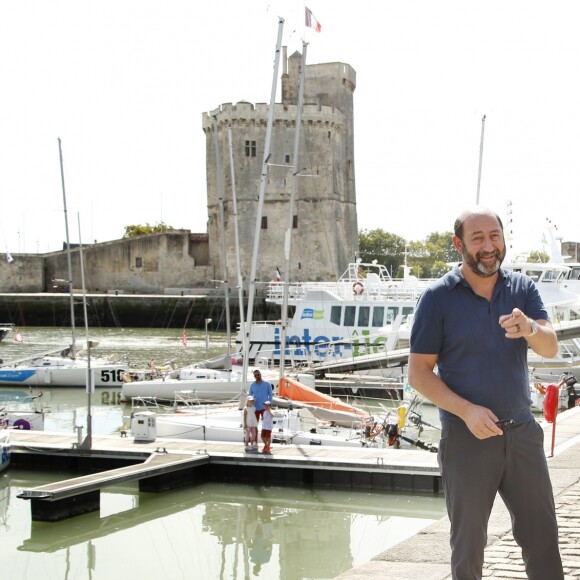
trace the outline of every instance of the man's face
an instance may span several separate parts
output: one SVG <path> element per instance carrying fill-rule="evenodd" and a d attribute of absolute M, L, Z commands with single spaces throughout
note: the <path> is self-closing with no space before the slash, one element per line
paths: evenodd
<path fill-rule="evenodd" d="M 261 373 L 257 371 L 255 372 L 254 373 L 254 377 L 256 381 L 259 381 L 261 378 Z"/>
<path fill-rule="evenodd" d="M 462 255 L 465 265 L 479 277 L 490 277 L 496 274 L 505 258 L 506 252 L 504 237 L 500 225 L 495 217 L 486 215 L 475 215 L 465 220 L 462 239 L 454 237 L 454 243 Z"/>

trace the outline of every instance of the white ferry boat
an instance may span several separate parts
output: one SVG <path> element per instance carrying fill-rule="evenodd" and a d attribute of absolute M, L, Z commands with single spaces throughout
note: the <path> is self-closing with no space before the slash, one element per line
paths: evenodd
<path fill-rule="evenodd" d="M 288 288 L 288 305 L 294 311 L 286 326 L 284 360 L 293 366 L 298 363 L 345 361 L 358 357 L 408 348 L 410 331 L 417 301 L 423 291 L 432 281 L 407 275 L 402 279 L 392 279 L 385 266 L 374 263 L 351 263 L 343 275 L 335 282 L 314 282 L 290 284 Z M 519 262 L 515 260 L 502 264 L 504 268 L 528 275 L 535 281 L 554 324 L 575 323 L 580 319 L 580 299 L 564 285 L 571 268 L 563 264 Z M 265 361 L 275 365 L 281 361 L 282 321 L 254 321 L 251 326 L 249 352 L 250 365 Z M 284 283 L 271 281 L 267 289 L 267 302 L 283 305 Z M 241 327 L 235 342 L 241 350 L 243 334 Z"/>
<path fill-rule="evenodd" d="M 335 282 L 314 282 L 290 284 L 288 288 L 288 305 L 294 311 L 286 327 L 284 360 L 294 364 L 351 359 L 355 357 L 408 347 L 409 331 L 418 298 L 430 282 L 408 275 L 401 279 L 392 279 L 385 266 L 374 263 L 351 263 L 341 277 Z M 249 363 L 266 360 L 277 365 L 281 359 L 282 321 L 253 321 L 250 332 Z M 283 305 L 284 283 L 272 281 L 267 288 L 267 302 Z M 241 327 L 235 340 L 241 351 L 243 334 Z"/>

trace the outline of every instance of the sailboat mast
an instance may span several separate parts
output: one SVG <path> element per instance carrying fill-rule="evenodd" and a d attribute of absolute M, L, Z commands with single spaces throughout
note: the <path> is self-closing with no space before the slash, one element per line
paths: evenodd
<path fill-rule="evenodd" d="M 479 205 L 480 189 L 481 178 L 482 166 L 483 153 L 484 137 L 484 133 L 486 116 L 485 114 L 482 118 L 481 136 L 480 145 L 479 165 L 477 185 L 476 201 L 476 205 Z"/>
<path fill-rule="evenodd" d="M 288 220 L 284 243 L 285 263 L 283 295 L 281 333 L 280 346 L 280 368 L 279 368 L 280 380 L 284 375 L 286 344 L 286 335 L 288 316 L 288 301 L 292 248 L 292 233 L 294 222 L 294 210 L 298 175 L 301 170 L 298 166 L 299 160 L 299 149 L 302 118 L 306 57 L 308 43 L 303 41 L 303 49 L 301 61 L 301 71 L 299 83 L 298 101 L 295 124 L 295 135 L 293 155 L 293 161 Z"/>
<path fill-rule="evenodd" d="M 250 334 L 253 312 L 255 297 L 255 292 L 260 235 L 264 201 L 268 170 L 268 162 L 270 157 L 271 139 L 275 106 L 276 91 L 278 80 L 278 75 L 284 19 L 279 17 L 278 29 L 271 94 L 267 123 L 263 160 L 261 174 L 254 240 L 254 247 L 253 251 L 249 282 L 247 314 L 244 330 L 246 340 L 245 345 L 250 345 Z M 244 391 L 247 378 L 248 356 L 250 352 L 244 352 L 244 366 L 243 381 Z"/>
<path fill-rule="evenodd" d="M 240 328 L 244 329 L 244 318 L 243 281 L 241 271 L 241 263 L 239 237 L 238 222 L 236 185 L 233 152 L 233 148 L 231 126 L 228 129 L 228 141 L 230 168 L 232 187 L 232 211 L 234 226 L 236 261 L 237 283 L 240 318 Z M 248 351 L 245 341 L 245 333 L 242 333 L 243 341 L 242 352 Z"/>
<path fill-rule="evenodd" d="M 61 140 L 62 139 L 58 138 L 59 153 L 63 201 L 65 222 L 66 236 L 67 253 L 68 267 L 69 287 L 71 322 L 72 340 L 71 349 L 70 349 L 72 358 L 76 358 L 76 340 L 75 317 L 74 306 L 73 285 L 71 256 L 71 251 L 69 239 L 68 216 L 67 209 L 64 174 Z"/>
<path fill-rule="evenodd" d="M 91 449 L 92 445 L 92 416 L 91 409 L 92 395 L 94 392 L 94 380 L 93 373 L 91 369 L 91 350 L 92 344 L 89 338 L 86 292 L 84 270 L 84 262 L 80 223 L 80 215 L 77 214 L 78 229 L 79 235 L 79 252 L 81 276 L 83 303 L 83 308 L 85 331 L 87 350 L 87 374 L 86 381 L 87 403 L 87 435 L 82 445 L 82 449 Z"/>
<path fill-rule="evenodd" d="M 227 341 L 228 348 L 227 353 L 229 357 L 231 351 L 231 328 L 230 315 L 229 296 L 228 273 L 228 263 L 225 236 L 224 194 L 223 191 L 223 181 L 221 171 L 221 159 L 218 140 L 218 127 L 217 116 L 214 115 L 214 141 L 216 161 L 217 181 L 219 208 L 219 224 L 221 244 L 222 266 L 222 274 L 225 297 Z"/>

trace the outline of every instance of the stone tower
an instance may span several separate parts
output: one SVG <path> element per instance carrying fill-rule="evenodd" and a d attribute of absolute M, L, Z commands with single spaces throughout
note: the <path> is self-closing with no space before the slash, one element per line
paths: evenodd
<path fill-rule="evenodd" d="M 303 109 L 298 161 L 293 160 L 301 55 L 297 52 L 287 58 L 285 46 L 282 61 L 282 102 L 275 105 L 269 164 L 261 223 L 257 280 L 263 283 L 274 279 L 277 265 L 282 272 L 285 267 L 284 236 L 289 220 L 289 204 L 293 166 L 300 172 L 296 186 L 293 222 L 290 281 L 335 280 L 347 267 L 358 248 L 354 155 L 353 95 L 356 84 L 356 73 L 350 65 L 342 63 L 306 65 Z M 228 256 L 228 284 L 234 286 L 236 279 L 235 219 L 232 208 L 232 177 L 228 131 L 231 127 L 232 152 L 242 275 L 246 285 L 251 268 L 268 114 L 268 104 L 240 102 L 235 104 L 227 103 L 201 118 L 206 137 L 208 229 L 211 258 L 216 277 L 222 278 L 222 267 L 217 168 L 221 168 L 225 222 L 225 237 Z M 214 117 L 217 122 L 219 164 L 216 159 L 214 135 Z"/>

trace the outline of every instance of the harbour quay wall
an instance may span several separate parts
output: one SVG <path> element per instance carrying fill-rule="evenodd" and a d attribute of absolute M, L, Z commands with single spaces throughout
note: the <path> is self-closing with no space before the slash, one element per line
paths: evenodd
<path fill-rule="evenodd" d="M 105 294 L 86 294 L 88 323 L 89 327 L 162 328 L 188 328 L 205 329 L 205 319 L 211 319 L 208 329 L 212 331 L 225 331 L 227 322 L 225 297 L 222 289 L 220 294 L 211 289 L 199 289 L 201 294 L 181 293 L 161 295 L 139 295 L 127 294 L 117 291 Z M 40 326 L 71 327 L 70 295 L 63 293 L 0 293 L 0 322 L 13 323 L 18 326 Z M 268 304 L 262 299 L 256 299 L 254 306 L 254 319 L 267 320 L 277 320 L 280 316 L 279 307 Z M 83 297 L 81 293 L 76 293 L 74 297 L 75 326 L 80 327 L 84 325 L 84 310 L 82 306 Z M 238 297 L 230 296 L 229 303 L 231 329 L 235 330 L 240 321 Z"/>
<path fill-rule="evenodd" d="M 70 291 L 71 281 L 75 298 L 75 324 L 84 324 L 82 301 L 83 287 L 87 300 L 87 311 L 90 326 L 118 327 L 179 328 L 184 327 L 205 328 L 205 320 L 211 317 L 212 323 L 208 328 L 213 331 L 226 329 L 226 316 L 225 283 L 222 273 L 211 258 L 208 235 L 192 233 L 188 230 L 169 230 L 161 232 L 83 246 L 71 245 L 69 253 L 64 246 L 62 251 L 39 254 L 12 253 L 10 259 L 0 260 L 0 323 L 10 322 L 23 326 L 67 326 L 71 325 L 70 304 Z M 253 319 L 275 320 L 280 318 L 280 307 L 265 304 L 264 285 L 258 285 Z M 239 322 L 239 294 L 237 288 L 228 287 L 228 297 L 232 330 Z"/>

